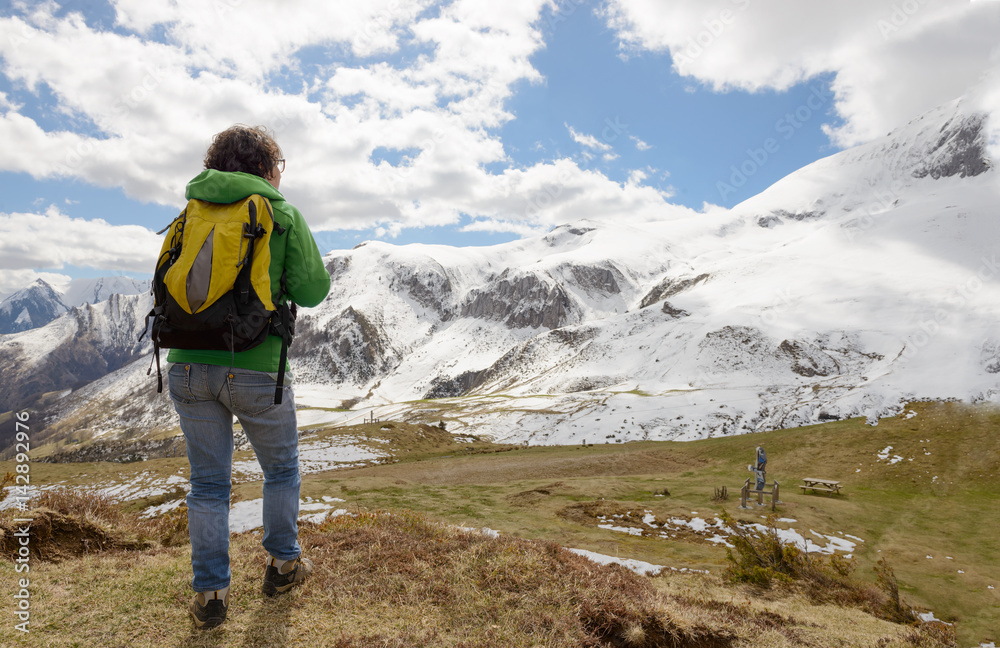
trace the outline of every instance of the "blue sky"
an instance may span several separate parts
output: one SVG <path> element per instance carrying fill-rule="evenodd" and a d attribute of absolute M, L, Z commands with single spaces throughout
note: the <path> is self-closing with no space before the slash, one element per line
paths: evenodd
<path fill-rule="evenodd" d="M 577 218 L 621 219 L 694 217 L 715 205 L 729 208 L 816 159 L 871 138 L 961 93 L 989 70 L 997 3 L 915 2 L 911 13 L 890 2 L 849 2 L 825 15 L 804 14 L 795 2 L 606 0 L 518 0 L 499 7 L 479 0 L 374 0 L 369 4 L 300 0 L 275 13 L 273 35 L 251 47 L 241 34 L 260 23 L 220 2 L 144 3 L 140 1 L 0 3 L 0 132 L 9 156 L 0 162 L 0 261 L 0 297 L 40 276 L 55 283 L 79 276 L 144 275 L 156 250 L 153 234 L 181 209 L 184 183 L 200 171 L 200 157 L 212 134 L 237 121 L 272 125 L 289 161 L 281 189 L 306 215 L 323 253 L 375 238 L 399 244 L 489 245 L 532 235 Z M 964 73 L 932 72 L 898 56 L 926 38 L 940 49 L 920 54 L 939 62 L 956 19 L 982 26 L 983 33 L 965 31 L 954 65 Z"/>

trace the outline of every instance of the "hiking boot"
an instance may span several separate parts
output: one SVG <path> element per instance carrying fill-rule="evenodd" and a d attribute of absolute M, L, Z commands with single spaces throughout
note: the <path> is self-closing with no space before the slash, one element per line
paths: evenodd
<path fill-rule="evenodd" d="M 304 581 L 311 573 L 313 569 L 313 563 L 308 559 L 301 556 L 284 564 L 282 568 L 286 570 L 282 573 L 279 568 L 274 566 L 274 559 L 269 560 L 266 568 L 262 592 L 270 598 L 286 592 Z"/>
<path fill-rule="evenodd" d="M 206 593 L 197 593 L 189 606 L 189 611 L 194 620 L 196 627 L 200 629 L 208 629 L 216 627 L 222 624 L 226 619 L 228 607 L 228 592 L 223 599 L 215 598 L 206 601 Z"/>

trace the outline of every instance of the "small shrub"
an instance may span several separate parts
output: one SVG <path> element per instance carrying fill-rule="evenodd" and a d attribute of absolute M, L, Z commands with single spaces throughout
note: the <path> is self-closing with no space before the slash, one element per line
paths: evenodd
<path fill-rule="evenodd" d="M 918 618 L 909 607 L 901 603 L 899 595 L 898 584 L 895 573 L 883 557 L 877 563 L 874 569 L 876 573 L 878 587 L 885 595 L 885 599 L 881 606 L 881 617 L 897 623 L 909 624 L 917 622 Z"/>
<path fill-rule="evenodd" d="M 748 583 L 761 587 L 770 587 L 773 581 L 789 582 L 798 575 L 803 563 L 802 552 L 797 547 L 783 543 L 777 533 L 773 515 L 768 517 L 766 526 L 763 530 L 738 523 L 731 515 L 723 511 L 720 516 L 724 524 L 734 532 L 729 539 L 734 545 L 736 553 L 731 549 L 727 550 L 727 560 L 731 563 L 726 574 L 731 581 Z"/>
<path fill-rule="evenodd" d="M 7 471 L 0 483 L 0 503 L 6 499 L 8 492 L 8 487 L 13 486 L 16 480 L 16 474 Z"/>
<path fill-rule="evenodd" d="M 826 558 L 804 552 L 796 547 L 783 543 L 777 533 L 774 515 L 769 516 L 764 529 L 742 525 L 724 510 L 719 517 L 734 532 L 730 539 L 736 550 L 727 550 L 727 558 L 730 563 L 725 574 L 730 581 L 768 588 L 776 583 L 801 587 L 813 602 L 831 602 L 841 605 L 861 608 L 879 618 L 901 624 L 914 624 L 918 619 L 908 605 L 900 601 L 897 581 L 891 568 L 882 558 L 876 565 L 878 588 L 854 581 L 851 577 L 856 567 L 856 561 L 834 554 Z"/>

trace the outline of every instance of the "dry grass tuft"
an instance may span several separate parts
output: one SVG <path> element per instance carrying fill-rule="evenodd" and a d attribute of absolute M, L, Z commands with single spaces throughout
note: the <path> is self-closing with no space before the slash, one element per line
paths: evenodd
<path fill-rule="evenodd" d="M 14 534 L 26 524 L 15 522 L 15 518 L 30 519 L 30 548 L 32 559 L 55 562 L 88 554 L 117 551 L 141 550 L 187 543 L 186 515 L 184 511 L 173 511 L 166 515 L 150 519 L 126 512 L 120 504 L 103 495 L 68 489 L 54 489 L 43 492 L 31 500 L 29 510 L 15 513 L 14 509 L 6 509 L 0 517 L 0 556 L 13 560 L 20 546 Z"/>

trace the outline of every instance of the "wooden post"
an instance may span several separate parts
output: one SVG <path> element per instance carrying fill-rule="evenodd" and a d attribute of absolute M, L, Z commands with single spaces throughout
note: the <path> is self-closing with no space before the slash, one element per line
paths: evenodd
<path fill-rule="evenodd" d="M 741 504 L 740 508 L 744 509 L 748 508 L 747 504 L 749 485 L 750 480 L 751 479 L 747 478 L 741 490 Z"/>

